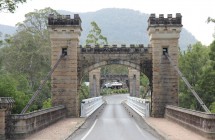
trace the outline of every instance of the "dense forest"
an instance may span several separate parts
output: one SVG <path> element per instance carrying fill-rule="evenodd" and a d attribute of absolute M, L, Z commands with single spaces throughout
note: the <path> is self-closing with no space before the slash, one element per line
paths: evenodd
<path fill-rule="evenodd" d="M 17 23 L 17 31 L 13 36 L 7 35 L 0 42 L 0 97 L 14 97 L 16 103 L 12 113 L 20 113 L 42 81 L 51 68 L 50 65 L 50 45 L 49 34 L 47 28 L 47 18 L 49 13 L 56 13 L 58 12 L 50 8 L 36 10 L 34 12 L 26 13 L 24 22 Z M 199 42 L 191 46 L 190 45 L 186 51 L 180 51 L 179 67 L 185 76 L 211 111 L 215 113 L 215 40 L 208 46 L 204 46 Z M 201 106 L 197 102 L 196 100 L 186 87 L 184 83 L 180 80 L 179 98 L 180 106 L 182 107 L 194 109 L 198 110 L 202 110 Z M 50 107 L 50 90 L 51 86 L 50 81 L 46 84 L 41 93 L 30 109 L 30 111 L 43 108 Z M 125 67 L 119 66 L 108 66 L 101 69 L 103 74 L 111 73 L 114 74 L 119 74 L 122 72 L 126 73 L 127 71 Z M 89 29 L 93 26 L 92 31 L 86 39 L 86 43 L 91 43 L 90 38 L 93 32 L 98 31 L 99 27 L 90 24 Z M 146 86 L 148 84 L 145 76 L 143 74 L 140 80 L 142 85 Z M 90 91 L 83 84 L 82 91 L 85 94 L 80 97 L 87 97 L 86 93 Z M 103 36 L 103 44 L 108 43 L 108 38 Z M 209 22 L 214 22 L 214 20 L 210 18 Z"/>

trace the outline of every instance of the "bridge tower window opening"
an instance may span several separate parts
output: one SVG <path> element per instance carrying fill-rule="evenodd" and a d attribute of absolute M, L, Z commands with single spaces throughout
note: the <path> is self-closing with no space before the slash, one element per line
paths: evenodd
<path fill-rule="evenodd" d="M 67 48 L 62 48 L 62 55 L 65 55 L 66 57 L 67 53 Z"/>
<path fill-rule="evenodd" d="M 168 54 L 168 47 L 163 47 L 163 55 Z"/>

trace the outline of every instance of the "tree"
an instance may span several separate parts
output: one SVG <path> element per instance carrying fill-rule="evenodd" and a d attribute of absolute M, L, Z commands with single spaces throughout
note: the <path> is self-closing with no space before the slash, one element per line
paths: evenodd
<path fill-rule="evenodd" d="M 151 90 L 149 84 L 150 84 L 149 81 L 148 77 L 144 74 L 141 73 L 140 78 L 140 85 L 142 86 L 141 90 L 142 88 L 141 93 L 142 98 L 146 98 L 147 93 Z"/>
<path fill-rule="evenodd" d="M 21 76 L 14 75 L 8 74 L 1 74 L 0 77 L 0 97 L 13 97 L 15 101 L 15 106 L 13 108 L 12 112 L 15 113 L 20 113 L 21 111 L 24 107 L 29 99 L 29 96 L 25 93 L 28 91 L 26 87 L 27 87 L 27 84 L 25 80 L 21 80 Z M 18 81 L 18 79 L 20 78 L 21 81 Z M 20 77 L 18 78 L 16 77 Z"/>
<path fill-rule="evenodd" d="M 41 10 L 36 10 L 25 15 L 25 20 L 21 23 L 17 23 L 18 29 L 16 34 L 8 38 L 6 43 L 2 49 L 1 47 L 0 59 L 5 70 L 9 73 L 16 75 L 21 75 L 27 80 L 30 91 L 28 94 L 32 94 L 36 90 L 43 79 L 47 74 L 50 70 L 51 61 L 50 60 L 51 54 L 50 48 L 51 50 L 49 36 L 47 28 L 47 21 L 49 13 L 58 13 L 50 8 L 46 8 Z M 36 104 L 35 109 L 43 108 L 43 101 L 50 97 L 50 82 L 47 82 L 42 91 L 42 92 L 35 103 Z"/>
<path fill-rule="evenodd" d="M 48 14 L 51 13 L 58 13 L 50 8 L 46 8 L 41 10 L 36 10 L 25 15 L 26 20 L 25 18 L 24 22 L 20 23 L 17 24 L 18 28 L 18 32 L 13 36 L 9 39 L 12 40 L 8 42 L 8 47 L 3 48 L 4 56 L 4 65 L 9 72 L 12 73 L 25 74 L 28 78 L 29 84 L 34 90 L 36 86 L 37 87 L 40 82 L 50 69 L 50 43 L 49 36 L 47 28 L 47 22 Z"/>
<path fill-rule="evenodd" d="M 213 41 L 209 47 L 210 51 L 209 53 L 209 57 L 210 59 L 209 64 L 204 71 L 204 72 L 200 81 L 199 80 L 199 85 L 201 93 L 203 93 L 202 96 L 203 94 L 203 98 L 205 101 L 207 106 L 213 111 L 215 109 L 214 107 L 214 103 L 213 103 L 215 100 L 215 87 L 214 89 L 215 81 L 215 41 Z"/>
<path fill-rule="evenodd" d="M 80 94 L 79 99 L 80 103 L 83 99 L 85 99 L 89 98 L 89 87 L 87 86 L 86 85 L 84 82 L 81 84 L 80 93 L 78 94 Z"/>
<path fill-rule="evenodd" d="M 211 112 L 214 113 L 215 113 L 215 102 L 213 102 L 210 107 Z"/>
<path fill-rule="evenodd" d="M 13 13 L 18 6 L 16 6 L 20 3 L 23 3 L 27 1 L 25 0 L 1 0 L 0 3 L 0 11 L 8 11 L 12 13 Z"/>
<path fill-rule="evenodd" d="M 208 17 L 207 21 L 208 23 L 212 22 L 215 23 L 215 19 L 211 18 L 212 17 Z"/>
<path fill-rule="evenodd" d="M 209 55 L 211 62 L 211 64 L 213 68 L 214 71 L 215 69 L 215 40 L 211 43 L 210 47 L 210 51 Z"/>
<path fill-rule="evenodd" d="M 208 23 L 212 22 L 215 23 L 215 19 L 210 17 L 208 17 L 207 22 Z M 215 37 L 215 32 L 213 35 L 214 39 Z"/>
<path fill-rule="evenodd" d="M 94 20 L 92 23 L 91 21 L 91 26 L 92 28 L 89 32 L 88 36 L 87 37 L 86 44 L 89 45 L 102 45 L 106 44 L 104 45 L 108 44 L 107 38 L 101 34 L 101 30 L 100 28 Z"/>
<path fill-rule="evenodd" d="M 187 51 L 180 54 L 179 63 L 179 67 L 182 72 L 187 79 L 193 87 L 197 92 L 201 98 L 203 98 L 203 94 L 200 89 L 200 87 L 199 85 L 206 68 L 208 67 L 209 63 L 208 49 L 200 43 L 199 42 L 191 46 L 189 46 Z M 194 96 L 193 96 L 187 88 L 185 84 L 180 79 L 180 84 L 179 93 L 180 91 L 179 98 L 179 103 L 181 107 L 189 108 L 198 110 L 201 108 Z M 207 100 L 203 99 L 204 102 Z"/>

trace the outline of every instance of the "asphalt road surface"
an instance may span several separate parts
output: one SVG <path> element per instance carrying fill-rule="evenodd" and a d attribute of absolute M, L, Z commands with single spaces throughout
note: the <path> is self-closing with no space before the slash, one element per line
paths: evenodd
<path fill-rule="evenodd" d="M 121 104 L 122 101 L 126 99 L 127 95 L 123 94 L 125 95 L 116 95 L 108 96 L 104 97 L 107 102 L 107 105 L 105 105 L 104 109 L 98 117 L 92 122 L 90 126 L 79 128 L 83 130 L 81 131 L 77 131 L 75 135 L 73 135 L 69 138 L 67 139 L 72 140 L 156 140 L 160 139 L 146 130 L 142 129 L 139 125 L 128 113 L 125 109 Z"/>

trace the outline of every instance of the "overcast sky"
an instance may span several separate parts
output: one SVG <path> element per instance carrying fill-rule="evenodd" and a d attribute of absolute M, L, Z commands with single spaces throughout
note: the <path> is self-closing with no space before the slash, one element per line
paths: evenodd
<path fill-rule="evenodd" d="M 215 24 L 207 24 L 206 21 L 209 16 L 215 18 L 215 0 L 27 0 L 27 3 L 20 5 L 14 14 L 8 13 L 0 13 L 0 24 L 10 25 L 15 26 L 16 23 L 24 20 L 24 15 L 29 12 L 33 11 L 35 9 L 42 9 L 46 7 L 50 7 L 56 10 L 66 10 L 79 13 L 82 12 L 90 12 L 99 10 L 103 8 L 127 8 L 140 11 L 140 12 L 150 14 L 150 13 L 163 14 L 171 14 L 175 15 L 175 13 L 181 13 L 183 17 L 183 26 L 189 31 L 200 41 L 204 44 L 208 45 L 212 42 Z"/>

